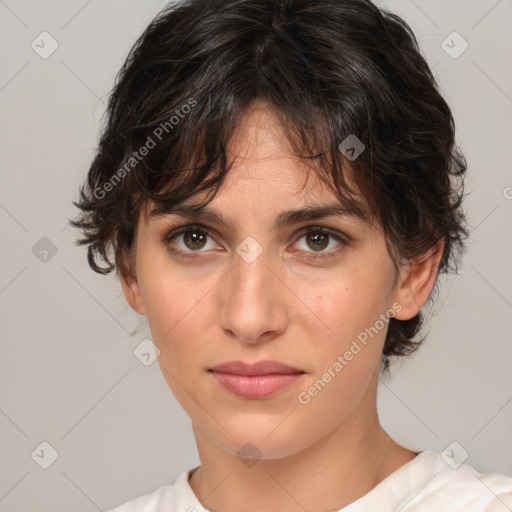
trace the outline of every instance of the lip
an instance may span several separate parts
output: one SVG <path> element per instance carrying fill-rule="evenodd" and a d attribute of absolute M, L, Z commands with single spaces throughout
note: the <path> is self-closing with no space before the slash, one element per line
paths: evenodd
<path fill-rule="evenodd" d="M 289 386 L 302 376 L 306 372 L 277 361 L 265 360 L 251 364 L 240 361 L 234 361 L 221 364 L 216 366 L 209 370 L 220 384 L 227 390 L 240 397 L 252 399 L 261 399 L 271 396 Z"/>

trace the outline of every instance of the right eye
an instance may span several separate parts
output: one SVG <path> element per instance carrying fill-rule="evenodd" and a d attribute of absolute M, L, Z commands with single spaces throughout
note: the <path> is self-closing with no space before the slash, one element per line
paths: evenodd
<path fill-rule="evenodd" d="M 194 258 L 199 257 L 189 253 L 197 253 L 208 252 L 202 250 L 207 244 L 208 237 L 212 238 L 210 234 L 205 228 L 195 224 L 188 224 L 179 227 L 170 232 L 164 237 L 163 241 L 167 246 L 170 252 L 184 258 Z M 173 242 L 176 238 L 181 241 L 181 245 Z"/>

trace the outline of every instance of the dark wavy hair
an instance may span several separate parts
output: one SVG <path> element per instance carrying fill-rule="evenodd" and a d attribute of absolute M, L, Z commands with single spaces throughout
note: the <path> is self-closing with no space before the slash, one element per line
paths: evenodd
<path fill-rule="evenodd" d="M 365 197 L 371 217 L 381 226 L 396 269 L 399 261 L 419 257 L 441 239 L 445 242 L 438 273 L 456 271 L 467 235 L 462 204 L 466 160 L 455 142 L 455 127 L 452 114 L 408 24 L 395 14 L 379 8 L 368 0 L 188 0 L 164 7 L 136 42 L 115 79 L 97 152 L 75 205 L 81 210 L 79 219 L 70 222 L 84 234 L 77 244 L 88 244 L 88 264 L 99 274 L 127 268 L 140 208 L 154 201 L 153 214 L 169 212 L 174 205 L 206 190 L 213 199 L 231 166 L 225 150 L 235 129 L 254 100 L 264 100 L 279 120 L 296 155 L 316 163 L 312 171 L 334 191 L 342 204 L 358 209 L 357 190 Z M 388 356 L 402 356 L 413 352 L 424 339 L 414 341 L 424 320 L 421 312 L 405 322 L 391 317 L 383 353 L 384 368 L 388 369 Z M 339 143 L 354 134 L 366 147 L 357 159 L 349 162 Z M 350 188 L 343 173 L 350 162 L 357 191 Z"/>

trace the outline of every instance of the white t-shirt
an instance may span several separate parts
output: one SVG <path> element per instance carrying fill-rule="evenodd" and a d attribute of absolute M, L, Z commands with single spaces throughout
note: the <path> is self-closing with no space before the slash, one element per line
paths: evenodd
<path fill-rule="evenodd" d="M 410 461 L 391 474 L 365 495 L 338 511 L 344 512 L 512 512 L 512 478 L 499 474 L 479 473 L 469 465 L 463 464 L 454 469 L 441 457 L 441 453 L 430 451 L 423 451 Z M 153 492 L 130 501 L 121 506 L 106 512 L 209 512 L 200 503 L 189 484 L 188 479 L 194 468 L 180 474 L 174 484 L 161 487 Z"/>

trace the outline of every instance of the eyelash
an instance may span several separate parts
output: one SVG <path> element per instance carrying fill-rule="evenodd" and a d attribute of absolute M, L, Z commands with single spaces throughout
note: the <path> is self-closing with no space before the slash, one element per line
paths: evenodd
<path fill-rule="evenodd" d="M 350 241 L 347 236 L 328 228 L 320 226 L 309 226 L 300 232 L 299 239 L 310 233 L 316 233 L 330 236 L 336 240 L 340 245 L 335 249 L 325 252 L 311 253 L 313 254 L 305 258 L 314 261 L 320 259 L 324 259 L 338 256 L 338 255 L 345 247 L 350 245 Z M 184 259 L 194 259 L 201 256 L 190 254 L 195 252 L 199 253 L 205 251 L 189 251 L 185 252 L 171 247 L 171 241 L 180 235 L 185 233 L 194 231 L 207 236 L 213 238 L 208 230 L 203 226 L 196 224 L 186 224 L 178 226 L 170 232 L 164 236 L 162 241 L 167 247 L 170 252 Z"/>

